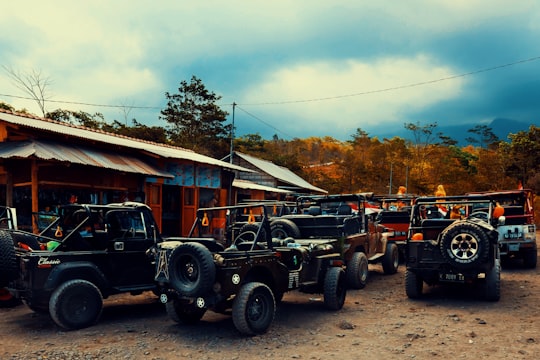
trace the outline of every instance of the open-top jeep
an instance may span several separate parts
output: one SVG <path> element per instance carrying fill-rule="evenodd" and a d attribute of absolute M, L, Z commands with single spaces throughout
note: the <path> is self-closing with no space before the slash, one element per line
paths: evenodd
<path fill-rule="evenodd" d="M 121 204 L 97 205 L 72 204 L 60 207 L 58 215 L 41 233 L 37 234 L 15 229 L 0 230 L 1 266 L 2 282 L 16 298 L 20 299 L 36 312 L 48 312 L 56 324 L 65 329 L 76 329 L 90 326 L 98 320 L 102 311 L 103 299 L 113 294 L 126 293 L 138 294 L 144 291 L 156 291 L 154 276 L 155 265 L 145 252 L 161 240 L 149 206 L 138 203 L 123 203 Z"/>
<path fill-rule="evenodd" d="M 319 196 L 302 196 L 297 199 L 297 213 L 274 218 L 270 222 L 271 233 L 273 238 L 306 238 L 321 239 L 328 238 L 339 239 L 339 246 L 347 266 L 347 282 L 350 287 L 358 289 L 365 287 L 368 277 L 368 263 L 374 263 L 381 262 L 385 274 L 393 274 L 397 272 L 399 261 L 399 255 L 397 245 L 393 242 L 388 242 L 388 236 L 393 233 L 385 231 L 385 227 L 377 224 L 374 220 L 377 210 L 365 206 L 368 199 L 373 193 L 363 194 L 342 194 Z"/>
<path fill-rule="evenodd" d="M 405 287 L 408 298 L 419 298 L 422 294 L 424 282 L 429 285 L 448 283 L 464 283 L 478 285 L 485 299 L 491 301 L 498 301 L 500 297 L 500 259 L 498 245 L 498 232 L 491 223 L 498 220 L 493 218 L 495 203 L 487 197 L 479 196 L 450 196 L 446 197 L 419 197 L 413 206 L 406 247 L 406 264 Z"/>
<path fill-rule="evenodd" d="M 537 264 L 537 255 L 536 226 L 534 220 L 534 195 L 532 190 L 524 189 L 495 191 L 476 193 L 470 194 L 482 194 L 494 200 L 501 209 L 502 216 L 496 226 L 499 233 L 499 243 L 501 259 L 504 268 L 505 263 L 511 259 L 521 259 L 525 268 L 536 268 Z"/>
<path fill-rule="evenodd" d="M 388 241 L 393 242 L 397 245 L 400 252 L 400 256 L 403 260 L 408 230 L 412 205 L 417 196 L 412 194 L 398 195 L 376 195 L 372 198 L 376 200 L 380 207 L 381 211 L 377 214 L 376 221 L 379 225 L 383 225 L 388 233 Z"/>
<path fill-rule="evenodd" d="M 295 289 L 307 293 L 323 293 L 325 307 L 335 310 L 342 309 L 346 297 L 345 274 L 341 257 L 334 247 L 332 239 L 271 239 L 266 204 L 249 204 L 224 207 L 202 208 L 197 211 L 197 217 L 188 237 L 170 238 L 156 246 L 154 252 L 156 259 L 156 272 L 155 279 L 159 284 L 161 296 L 170 317 L 177 322 L 189 324 L 198 322 L 208 309 L 223 314 L 232 308 L 233 323 L 241 334 L 252 335 L 266 332 L 274 319 L 276 303 L 281 301 L 284 293 Z M 227 218 L 225 226 L 234 231 L 218 231 L 213 226 L 221 221 L 210 221 L 210 218 Z M 234 222 L 246 212 L 250 219 L 236 232 Z M 220 242 L 213 234 L 227 233 L 224 243 Z"/>

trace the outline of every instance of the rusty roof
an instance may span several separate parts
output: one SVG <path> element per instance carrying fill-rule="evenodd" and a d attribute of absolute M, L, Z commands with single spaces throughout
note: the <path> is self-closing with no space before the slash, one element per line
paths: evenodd
<path fill-rule="evenodd" d="M 0 143 L 0 158 L 26 158 L 33 157 L 45 160 L 53 160 L 70 163 L 92 166 L 125 172 L 141 174 L 160 177 L 173 178 L 172 174 L 162 171 L 143 161 L 134 157 L 101 150 L 97 150 L 84 146 L 68 145 L 53 141 L 29 140 L 18 142 L 6 142 Z"/>
<path fill-rule="evenodd" d="M 124 136 L 57 121 L 43 118 L 32 115 L 12 112 L 4 109 L 0 109 L 0 120 L 16 125 L 69 136 L 79 138 L 86 140 L 95 141 L 145 151 L 165 158 L 189 160 L 200 163 L 212 165 L 227 169 L 248 172 L 253 172 L 252 170 L 204 155 L 195 152 L 191 150 L 186 149 Z"/>
<path fill-rule="evenodd" d="M 286 168 L 275 164 L 269 161 L 257 158 L 243 153 L 235 152 L 234 155 L 238 156 L 254 166 L 261 171 L 287 184 L 291 185 L 291 189 L 297 188 L 310 190 L 311 191 L 322 193 L 327 193 L 326 190 L 316 187 Z M 285 188 L 285 186 L 281 186 L 281 188 Z"/>
<path fill-rule="evenodd" d="M 282 193 L 292 193 L 292 191 L 287 190 L 263 185 L 259 184 L 246 180 L 238 179 L 234 179 L 232 185 L 234 187 L 242 189 L 260 190 L 269 192 Z"/>

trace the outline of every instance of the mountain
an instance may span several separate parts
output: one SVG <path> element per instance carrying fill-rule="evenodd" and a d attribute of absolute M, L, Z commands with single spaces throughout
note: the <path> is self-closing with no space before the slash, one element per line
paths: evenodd
<path fill-rule="evenodd" d="M 500 140 L 509 141 L 508 136 L 511 133 L 516 133 L 520 131 L 527 131 L 531 125 L 538 125 L 511 119 L 499 118 L 495 118 L 487 125 Z M 479 124 L 461 124 L 459 125 L 452 125 L 444 126 L 438 125 L 436 129 L 436 134 L 440 133 L 457 141 L 459 146 L 465 146 L 471 143 L 465 139 L 470 138 L 477 138 L 477 135 L 468 131 Z M 413 134 L 404 128 L 395 132 L 391 135 L 388 134 L 384 135 L 383 134 L 379 135 L 379 139 L 387 138 L 400 137 L 409 140 L 413 140 Z"/>

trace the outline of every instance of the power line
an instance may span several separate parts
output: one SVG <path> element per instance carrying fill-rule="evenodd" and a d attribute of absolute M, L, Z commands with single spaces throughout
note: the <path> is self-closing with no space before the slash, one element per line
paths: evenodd
<path fill-rule="evenodd" d="M 352 97 L 377 93 L 392 91 L 426 85 L 449 80 L 470 76 L 481 73 L 500 69 L 523 63 L 535 61 L 540 59 L 540 56 L 505 64 L 464 73 L 437 79 L 387 88 L 368 91 L 350 94 L 328 97 L 317 98 L 311 99 L 297 100 L 274 102 L 243 104 L 241 105 L 247 106 L 270 105 L 275 105 L 297 103 L 301 103 L 321 101 L 331 100 L 343 98 Z"/>
<path fill-rule="evenodd" d="M 392 91 L 420 86 L 454 79 L 474 75 L 480 73 L 491 71 L 519 64 L 539 60 L 540 56 L 496 66 L 473 71 L 465 73 L 427 81 L 404 85 L 388 88 L 350 94 L 337 96 L 312 99 L 287 101 L 262 103 L 244 104 L 241 105 L 248 106 L 275 105 L 297 103 L 301 103 L 332 100 L 342 98 L 352 97 L 383 92 Z M 243 111 L 243 112 L 257 120 L 292 139 L 293 137 L 285 133 L 242 108 L 238 104 L 234 103 L 234 105 Z"/>
<path fill-rule="evenodd" d="M 426 85 L 474 75 L 520 64 L 539 60 L 540 56 L 530 58 L 526 59 L 469 72 L 437 79 L 403 85 L 381 89 L 371 90 L 362 92 L 326 97 L 298 100 L 271 102 L 244 104 L 240 105 L 247 106 L 274 105 L 297 103 L 301 103 L 332 100 L 343 98 L 352 97 L 398 90 L 408 88 Z M 60 100 L 46 100 L 46 102 L 88 106 L 112 108 L 125 108 L 127 107 L 135 109 L 161 109 L 161 107 L 153 106 L 131 106 L 119 105 L 101 104 Z M 0 94 L 0 96 L 35 101 L 35 98 L 4 94 Z"/>
<path fill-rule="evenodd" d="M 292 139 L 294 138 L 294 137 L 280 130 L 269 123 L 250 113 L 238 105 L 233 103 L 234 106 L 242 111 L 248 115 L 259 121 L 278 132 Z"/>
<path fill-rule="evenodd" d="M 81 102 L 70 101 L 60 100 L 45 100 L 45 102 L 57 103 L 68 104 L 80 105 L 89 106 L 99 107 L 116 108 L 125 108 L 127 107 L 137 109 L 161 109 L 161 107 L 149 106 L 136 106 L 116 105 L 100 104 Z M 1 96 L 20 99 L 27 100 L 31 100 L 35 101 L 35 99 L 30 97 L 16 96 L 17 95 L 0 94 Z"/>

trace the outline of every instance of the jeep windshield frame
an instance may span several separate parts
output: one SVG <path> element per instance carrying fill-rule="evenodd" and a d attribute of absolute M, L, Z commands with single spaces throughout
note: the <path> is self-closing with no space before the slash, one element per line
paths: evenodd
<path fill-rule="evenodd" d="M 504 208 L 508 207 L 521 208 L 523 211 L 518 214 L 504 214 L 505 217 L 510 218 L 515 217 L 524 219 L 524 224 L 534 224 L 534 194 L 532 190 L 528 189 L 518 189 L 514 190 L 493 191 L 477 192 L 466 193 L 472 196 L 479 195 L 486 196 L 495 201 Z"/>
<path fill-rule="evenodd" d="M 418 197 L 416 200 L 411 212 L 411 218 L 408 238 L 421 227 L 422 221 L 428 219 L 452 219 L 452 209 L 459 206 L 459 217 L 453 219 L 462 219 L 467 218 L 472 215 L 473 216 L 478 213 L 486 213 L 486 218 L 491 224 L 493 215 L 493 209 L 495 206 L 495 202 L 487 196 L 471 195 L 466 196 L 427 197 Z"/>
<path fill-rule="evenodd" d="M 253 243 L 253 250 L 256 242 L 263 242 L 261 238 L 264 235 L 264 241 L 268 249 L 272 249 L 272 240 L 270 235 L 269 218 L 269 213 L 268 209 L 274 205 L 278 206 L 279 202 L 259 202 L 217 207 L 199 208 L 196 213 L 196 217 L 187 237 L 190 238 L 205 238 L 225 241 L 225 247 L 233 244 L 238 234 L 234 234 L 236 230 L 241 231 L 233 226 L 237 223 L 252 224 L 257 228 Z M 216 230 L 222 237 L 222 239 L 216 239 Z M 225 235 L 228 231 L 232 232 L 229 240 Z"/>
<path fill-rule="evenodd" d="M 367 201 L 367 194 L 340 194 L 338 195 L 322 195 L 302 196 L 298 197 L 296 201 L 297 213 L 301 214 L 308 210 L 312 206 L 320 207 L 321 214 L 335 215 L 339 215 L 339 207 L 343 205 L 349 205 L 352 212 L 365 213 L 365 204 Z"/>

